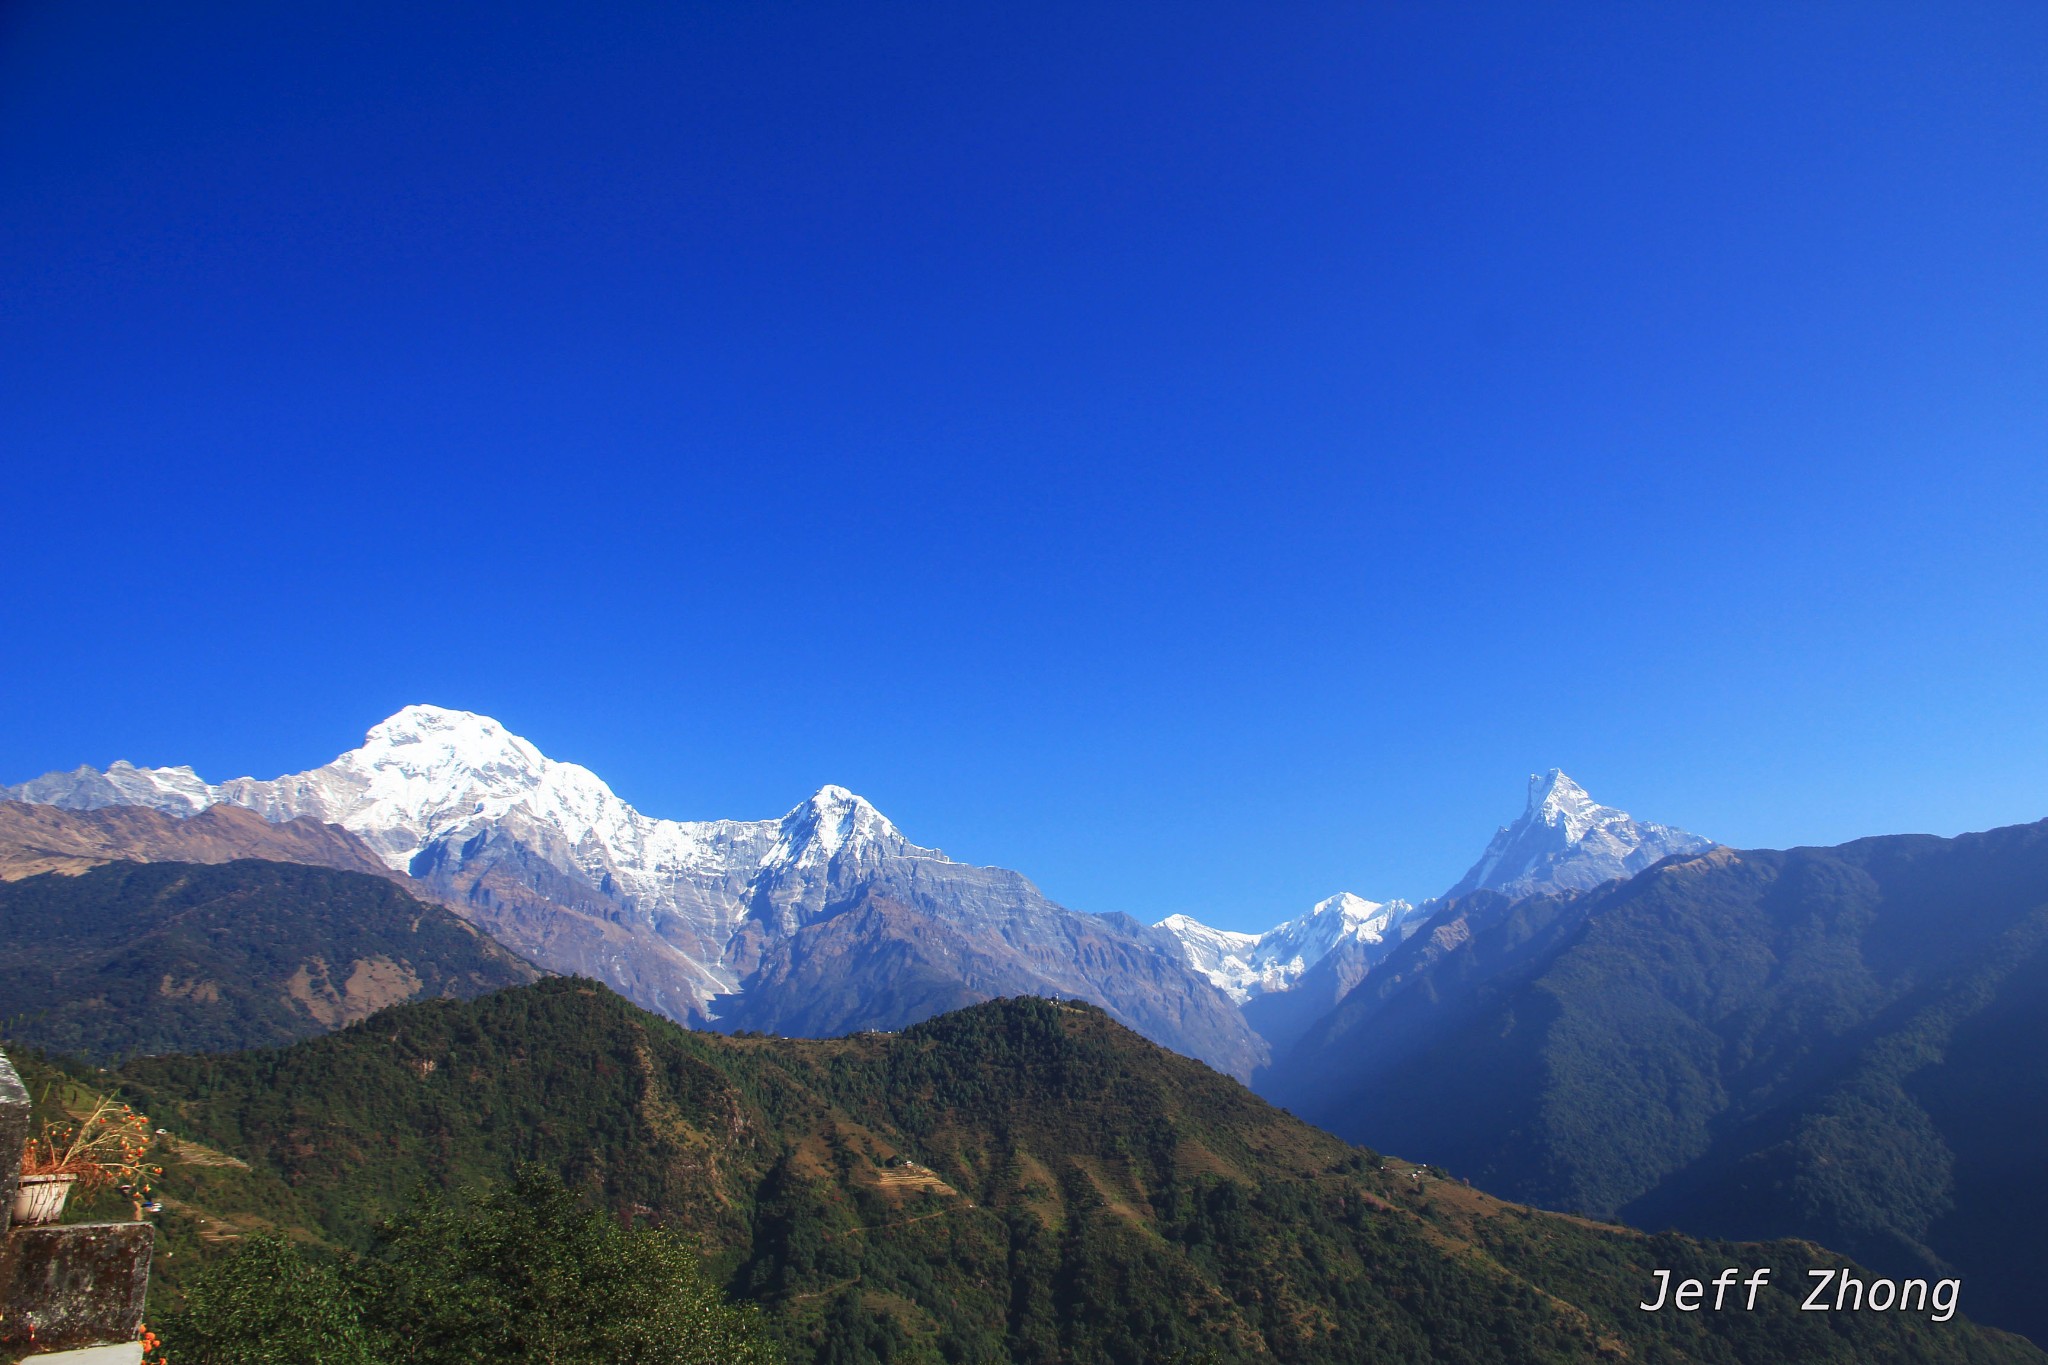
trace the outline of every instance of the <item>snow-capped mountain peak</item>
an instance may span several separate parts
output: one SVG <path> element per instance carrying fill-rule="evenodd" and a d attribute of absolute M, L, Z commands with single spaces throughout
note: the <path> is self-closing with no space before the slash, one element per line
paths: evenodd
<path fill-rule="evenodd" d="M 496 719 L 474 713 L 426 705 L 410 705 L 370 729 L 362 746 L 343 756 L 363 768 L 399 770 L 418 777 L 448 781 L 469 777 L 532 786 L 552 763 L 531 743 L 507 730 Z"/>
<path fill-rule="evenodd" d="M 827 784 L 783 817 L 778 825 L 779 836 L 775 846 L 763 860 L 764 868 L 823 866 L 842 854 L 856 858 L 882 852 L 895 854 L 913 850 L 930 857 L 937 851 L 914 849 L 891 822 L 868 801 L 844 787 Z"/>
<path fill-rule="evenodd" d="M 139 768 L 124 761 L 116 761 L 106 770 L 105 780 L 121 792 L 140 798 L 134 803 L 148 805 L 177 814 L 194 813 L 212 803 L 212 790 L 190 766 Z"/>
<path fill-rule="evenodd" d="M 642 818 L 589 769 L 553 760 L 491 717 L 443 707 L 413 704 L 369 729 L 362 744 L 321 767 L 269 781 L 239 778 L 214 788 L 214 799 L 253 807 L 273 821 L 304 815 L 346 827 L 369 843 L 392 868 L 404 871 L 428 844 L 457 831 L 496 823 L 516 814 L 551 828 L 571 843 L 640 844 Z"/>
<path fill-rule="evenodd" d="M 1299 922 L 1314 922 L 1320 919 L 1333 919 L 1348 927 L 1363 924 L 1383 908 L 1385 903 L 1370 901 L 1349 892 L 1341 892 L 1318 903 Z"/>
<path fill-rule="evenodd" d="M 1346 939 L 1374 945 L 1383 941 L 1412 907 L 1405 901 L 1374 902 L 1346 891 L 1317 903 L 1309 912 L 1260 936 L 1260 942 L 1251 962 L 1269 979 L 1275 976 L 1289 982 Z"/>
<path fill-rule="evenodd" d="M 1624 811 L 1600 804 L 1559 768 L 1530 776 L 1523 816 L 1498 830 L 1479 860 L 1447 894 L 1446 899 L 1484 889 L 1519 896 L 1562 890 L 1584 890 L 1616 878 L 1629 876 L 1672 854 L 1699 852 L 1714 846 L 1712 841 L 1673 827 L 1633 819 Z"/>
<path fill-rule="evenodd" d="M 1594 801 L 1584 789 L 1560 769 L 1553 768 L 1544 774 L 1531 774 L 1528 780 L 1528 798 L 1524 818 L 1565 829 L 1569 838 L 1576 842 L 1584 837 L 1609 809 Z"/>
<path fill-rule="evenodd" d="M 1632 875 L 1671 854 L 1701 852 L 1713 842 L 1673 827 L 1635 820 L 1622 810 L 1602 805 L 1560 768 L 1529 776 L 1525 809 L 1515 822 L 1498 830 L 1479 861 L 1446 897 L 1488 888 L 1518 897 L 1544 891 L 1588 889 L 1611 879 Z M 1419 911 L 1407 901 L 1374 902 L 1347 892 L 1320 901 L 1305 914 L 1257 935 L 1218 930 L 1186 915 L 1171 915 L 1156 925 L 1178 939 L 1187 963 L 1241 1004 L 1261 995 L 1292 989 L 1312 967 L 1349 942 L 1365 950 L 1349 959 L 1352 969 L 1378 961 L 1426 918 L 1438 902 L 1425 902 Z"/>

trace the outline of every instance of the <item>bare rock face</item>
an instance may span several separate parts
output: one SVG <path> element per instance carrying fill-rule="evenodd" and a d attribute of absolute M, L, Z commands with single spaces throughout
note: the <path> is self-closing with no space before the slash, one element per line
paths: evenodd
<path fill-rule="evenodd" d="M 921 972 L 944 973 L 944 958 L 927 945 L 972 944 L 973 971 L 948 979 L 957 1005 L 1023 990 L 1088 998 L 1157 1041 L 1244 1078 L 1264 1059 L 1265 1049 L 1225 994 L 1189 965 L 1173 937 L 1120 916 L 1081 915 L 1050 902 L 1021 874 L 960 864 L 907 838 L 871 804 L 844 788 L 826 785 L 779 819 L 679 821 L 650 818 L 626 803 L 589 769 L 551 759 L 488 716 L 415 705 L 372 728 L 363 745 L 308 773 L 209 784 L 187 768 L 144 769 L 125 764 L 46 775 L 0 795 L 78 811 L 141 806 L 179 817 L 240 806 L 280 828 L 303 820 L 342 827 L 380 860 L 505 944 L 549 969 L 595 976 L 644 1006 L 689 1024 L 825 1032 L 903 1022 L 895 929 L 915 919 Z M 797 963 L 830 958 L 847 981 L 870 983 L 873 998 L 835 986 L 836 1007 L 780 997 L 809 980 Z M 870 913 L 826 932 L 819 929 L 864 906 Z"/>
<path fill-rule="evenodd" d="M 301 818 L 274 825 L 252 811 L 229 805 L 214 805 L 182 819 L 152 807 L 115 805 L 74 809 L 10 800 L 0 802 L 0 880 L 16 880 L 50 871 L 74 874 L 112 861 L 169 861 L 210 864 L 249 858 L 329 867 L 390 877 L 392 872 L 358 838 L 339 827 Z"/>

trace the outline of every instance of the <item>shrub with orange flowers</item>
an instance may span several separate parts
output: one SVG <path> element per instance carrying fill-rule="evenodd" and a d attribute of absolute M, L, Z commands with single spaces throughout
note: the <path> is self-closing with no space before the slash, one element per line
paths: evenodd
<path fill-rule="evenodd" d="M 148 1117 L 107 1097 L 96 1097 L 92 1110 L 77 1122 L 50 1121 L 26 1142 L 21 1167 L 22 1175 L 75 1175 L 80 1193 L 108 1186 L 123 1186 L 135 1207 L 135 1217 L 139 1220 L 149 1193 L 149 1178 L 160 1175 L 162 1168 L 146 1164 L 153 1137 Z"/>

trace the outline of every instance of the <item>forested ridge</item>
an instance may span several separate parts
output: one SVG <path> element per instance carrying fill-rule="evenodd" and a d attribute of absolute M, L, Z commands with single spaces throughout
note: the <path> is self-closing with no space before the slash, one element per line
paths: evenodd
<path fill-rule="evenodd" d="M 170 1165 L 158 1290 L 168 1305 L 195 1269 L 250 1232 L 279 1228 L 344 1255 L 370 1248 L 378 1221 L 400 1214 L 421 1190 L 510 1182 L 523 1161 L 552 1171 L 625 1222 L 670 1226 L 695 1238 L 716 1281 L 761 1307 L 791 1361 L 1345 1361 L 1790 1360 L 2041 1361 L 2030 1345 L 1967 1324 L 1904 1314 L 1800 1314 L 1790 1293 L 1769 1290 L 1754 1313 L 1642 1313 L 1653 1269 L 1708 1276 L 1727 1265 L 1773 1265 L 1780 1285 L 1800 1284 L 1806 1265 L 1841 1263 L 1805 1243 L 1740 1246 L 1643 1235 L 1502 1204 L 1448 1177 L 1345 1144 L 1282 1113 L 1206 1067 L 1153 1046 L 1089 1006 L 1038 999 L 992 1001 L 895 1034 L 817 1041 L 691 1034 L 584 980 L 552 979 L 468 1001 L 420 1001 L 285 1049 L 136 1060 L 113 1075 L 196 1159 Z"/>

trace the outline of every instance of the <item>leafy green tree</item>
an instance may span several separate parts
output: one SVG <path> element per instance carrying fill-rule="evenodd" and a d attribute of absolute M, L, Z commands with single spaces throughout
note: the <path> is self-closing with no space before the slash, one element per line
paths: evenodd
<path fill-rule="evenodd" d="M 701 1273 L 693 1249 L 667 1229 L 626 1229 L 539 1168 L 528 1166 L 509 1185 L 470 1192 L 463 1200 L 429 1198 L 385 1228 L 364 1270 L 371 1324 L 386 1338 L 391 1360 L 429 1365 L 481 1365 L 512 1360 L 568 1365 L 763 1365 L 775 1359 L 758 1330 L 756 1310 L 733 1307 Z"/>
<path fill-rule="evenodd" d="M 184 1365 L 377 1365 L 379 1358 L 361 1322 L 361 1307 L 350 1285 L 333 1263 L 312 1257 L 281 1236 L 254 1237 L 190 1285 L 184 1306 L 158 1324 L 170 1358 Z"/>
<path fill-rule="evenodd" d="M 424 1196 L 410 1212 L 384 1226 L 373 1253 L 345 1270 L 312 1257 L 280 1238 L 257 1238 L 193 1280 L 185 1308 L 166 1319 L 161 1334 L 169 1357 L 180 1365 L 481 1365 L 512 1360 L 556 1365 L 772 1365 L 777 1357 L 760 1332 L 758 1310 L 733 1306 L 701 1273 L 695 1253 L 678 1235 L 663 1229 L 627 1229 L 537 1167 L 525 1167 L 510 1185 L 468 1190 L 462 1197 Z"/>

